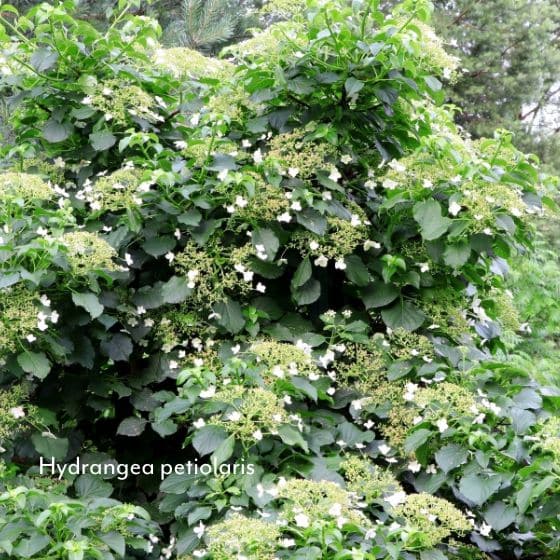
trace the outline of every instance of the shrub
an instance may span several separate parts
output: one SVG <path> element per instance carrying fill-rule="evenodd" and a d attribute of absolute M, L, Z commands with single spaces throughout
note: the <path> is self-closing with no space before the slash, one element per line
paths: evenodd
<path fill-rule="evenodd" d="M 211 471 L 168 470 L 160 486 L 156 476 L 97 478 L 93 474 L 67 475 L 62 489 L 36 492 L 4 478 L 10 502 L 3 510 L 0 545 L 7 555 L 24 548 L 28 557 L 94 558 L 132 555 L 222 558 L 420 558 L 554 558 L 558 553 L 559 469 L 557 448 L 549 443 L 557 431 L 558 392 L 502 357 L 504 334 L 520 325 L 505 282 L 508 260 L 532 245 L 531 216 L 549 204 L 535 158 L 516 151 L 507 132 L 475 143 L 453 125 L 452 108 L 442 107 L 442 79 L 453 76 L 455 65 L 427 25 L 430 3 L 406 1 L 385 17 L 376 2 L 310 1 L 307 10 L 226 51 L 230 62 L 203 61 L 186 50 L 161 51 L 155 22 L 129 13 L 124 1 L 112 25 L 103 33 L 72 17 L 65 5 L 39 5 L 24 17 L 3 6 L 1 41 L 8 57 L 1 85 L 10 95 L 15 143 L 3 147 L 1 271 L 2 315 L 1 383 L 7 395 L 26 380 L 25 406 L 33 407 L 33 420 L 2 438 L 4 469 L 24 472 L 30 488 L 45 481 L 36 473 L 39 456 L 65 461 L 200 465 L 209 460 Z M 36 551 L 12 530 L 30 492 L 34 506 L 25 510 Z M 64 514 L 49 530 L 38 531 L 36 514 L 46 521 L 61 502 Z M 162 545 L 140 505 L 159 523 L 169 540 Z M 112 512 L 139 514 L 116 524 Z M 72 535 L 57 530 L 77 524 Z M 107 501 L 113 492 L 126 503 Z"/>

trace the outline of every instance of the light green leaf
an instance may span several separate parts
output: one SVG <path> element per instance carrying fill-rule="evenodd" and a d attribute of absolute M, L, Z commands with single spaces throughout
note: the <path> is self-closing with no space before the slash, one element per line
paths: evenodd
<path fill-rule="evenodd" d="M 98 317 L 102 314 L 104 310 L 104 306 L 99 303 L 99 299 L 95 294 L 91 293 L 72 293 L 72 299 L 75 304 L 80 307 L 84 308 L 90 315 L 94 319 Z"/>
<path fill-rule="evenodd" d="M 410 302 L 404 302 L 400 301 L 390 308 L 381 311 L 382 318 L 386 325 L 393 330 L 401 328 L 409 331 L 413 331 L 419 328 L 423 323 L 425 319 L 424 313 Z"/>
<path fill-rule="evenodd" d="M 212 464 L 220 465 L 226 461 L 232 456 L 234 449 L 235 443 L 235 439 L 233 435 L 228 437 L 228 438 L 221 442 L 212 455 L 211 460 Z"/>
<path fill-rule="evenodd" d="M 462 495 L 475 505 L 479 506 L 483 504 L 497 491 L 501 484 L 500 477 L 485 477 L 481 475 L 471 474 L 461 478 L 459 485 L 459 490 Z"/>
<path fill-rule="evenodd" d="M 436 461 L 439 467 L 446 473 L 466 462 L 468 455 L 468 451 L 464 448 L 456 444 L 448 444 L 440 449 L 435 455 Z"/>
<path fill-rule="evenodd" d="M 117 429 L 117 434 L 132 437 L 136 437 L 142 434 L 145 428 L 147 422 L 145 419 L 136 417 L 130 417 L 123 420 L 119 425 Z"/>
<path fill-rule="evenodd" d="M 287 424 L 283 424 L 278 428 L 278 433 L 282 441 L 286 444 L 290 446 L 294 446 L 296 445 L 300 447 L 307 453 L 308 451 L 308 446 L 302 435 L 299 430 L 292 426 Z"/>
<path fill-rule="evenodd" d="M 51 368 L 51 364 L 45 354 L 41 352 L 39 353 L 27 351 L 18 355 L 17 361 L 21 368 L 27 373 L 29 373 L 40 379 L 44 379 L 49 373 Z"/>
<path fill-rule="evenodd" d="M 455 269 L 459 268 L 465 264 L 468 260 L 470 256 L 471 252 L 470 244 L 467 242 L 462 242 L 446 246 L 444 253 L 444 260 L 447 265 L 452 267 Z"/>
<path fill-rule="evenodd" d="M 395 286 L 378 281 L 375 281 L 361 291 L 362 300 L 366 308 L 366 309 L 382 307 L 394 301 L 399 295 L 399 291 Z"/>
<path fill-rule="evenodd" d="M 95 151 L 104 151 L 109 149 L 115 144 L 117 139 L 109 130 L 97 132 L 90 134 L 89 139 L 91 145 Z"/>
<path fill-rule="evenodd" d="M 244 319 L 241 306 L 236 302 L 228 298 L 227 301 L 219 302 L 214 306 L 214 312 L 218 314 L 217 322 L 229 332 L 235 334 L 241 331 L 245 325 L 245 319 Z"/>
<path fill-rule="evenodd" d="M 197 430 L 192 441 L 192 445 L 200 455 L 204 456 L 214 452 L 228 437 L 227 432 L 219 426 L 207 425 Z"/>
<path fill-rule="evenodd" d="M 420 225 L 422 237 L 426 240 L 433 240 L 442 236 L 448 229 L 452 222 L 449 218 L 442 216 L 442 210 L 440 204 L 435 200 L 432 199 L 416 203 L 413 208 L 413 215 L 415 220 Z"/>
<path fill-rule="evenodd" d="M 31 440 L 37 452 L 44 457 L 48 459 L 53 458 L 59 460 L 63 460 L 67 454 L 69 442 L 67 438 L 54 437 L 40 434 L 42 433 L 36 433 L 31 436 Z"/>
<path fill-rule="evenodd" d="M 181 303 L 192 293 L 192 289 L 188 287 L 188 279 L 184 277 L 172 276 L 162 287 L 162 295 L 164 303 L 173 304 Z"/>

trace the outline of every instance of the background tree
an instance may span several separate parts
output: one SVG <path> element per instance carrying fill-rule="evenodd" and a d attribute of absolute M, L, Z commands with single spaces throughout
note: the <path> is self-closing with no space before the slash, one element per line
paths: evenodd
<path fill-rule="evenodd" d="M 558 42 L 560 31 L 560 3 L 556 0 L 495 0 L 491 2 L 476 0 L 435 0 L 434 27 L 461 59 L 464 70 L 461 77 L 450 90 L 450 100 L 462 109 L 457 119 L 474 137 L 487 136 L 498 127 L 514 131 L 516 144 L 526 150 L 535 152 L 547 163 L 556 169 L 560 169 L 560 161 L 558 135 L 560 124 L 553 114 L 558 111 L 560 87 L 558 76 L 560 72 L 560 51 Z"/>

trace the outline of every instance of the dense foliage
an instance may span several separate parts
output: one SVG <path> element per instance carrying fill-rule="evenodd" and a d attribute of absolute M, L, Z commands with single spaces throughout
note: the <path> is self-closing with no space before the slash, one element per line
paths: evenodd
<path fill-rule="evenodd" d="M 513 333 L 525 330 L 507 285 L 508 261 L 531 248 L 531 216 L 541 213 L 553 181 L 539 173 L 536 159 L 518 152 L 504 130 L 489 139 L 471 141 L 456 127 L 452 110 L 443 106 L 442 80 L 453 79 L 458 63 L 428 26 L 431 4 L 406 0 L 387 17 L 374 1 L 310 1 L 306 10 L 227 50 L 220 60 L 183 48 L 162 49 L 158 23 L 130 12 L 125 0 L 104 32 L 70 15 L 71 3 L 35 6 L 25 17 L 6 4 L 1 8 L 2 90 L 9 103 L 14 142 L 3 146 L 0 259 L 0 436 L 1 440 L 0 549 L 12 558 L 170 558 L 414 559 L 555 558 L 560 552 L 559 390 L 505 355 Z M 46 461 L 75 462 L 86 464 L 154 464 L 156 475 L 40 475 L 38 465 Z M 187 461 L 213 468 L 188 473 Z"/>

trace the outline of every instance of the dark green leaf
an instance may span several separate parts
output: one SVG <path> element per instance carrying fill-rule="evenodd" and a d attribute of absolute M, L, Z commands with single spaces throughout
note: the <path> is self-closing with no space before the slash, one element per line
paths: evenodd
<path fill-rule="evenodd" d="M 142 434 L 145 428 L 147 422 L 145 419 L 136 417 L 130 417 L 123 420 L 119 425 L 117 429 L 117 434 L 132 437 L 136 437 Z"/>
<path fill-rule="evenodd" d="M 435 200 L 432 199 L 416 203 L 413 208 L 413 214 L 414 218 L 420 226 L 422 237 L 426 240 L 433 240 L 442 236 L 448 229 L 452 222 L 449 218 L 442 216 L 441 205 Z"/>
<path fill-rule="evenodd" d="M 113 146 L 116 142 L 117 138 L 109 131 L 101 131 L 94 133 L 90 134 L 89 139 L 91 145 L 95 151 L 103 151 L 107 150 Z"/>
<path fill-rule="evenodd" d="M 18 354 L 17 361 L 21 368 L 27 373 L 29 373 L 40 379 L 44 379 L 49 373 L 52 365 L 44 353 L 39 353 L 28 351 Z"/>
<path fill-rule="evenodd" d="M 382 310 L 381 313 L 383 320 L 387 326 L 394 330 L 397 329 L 402 328 L 409 331 L 413 331 L 419 328 L 423 323 L 426 315 L 410 302 L 399 302 L 388 309 Z"/>
<path fill-rule="evenodd" d="M 94 319 L 98 317 L 102 314 L 104 310 L 104 306 L 100 304 L 97 296 L 93 293 L 78 293 L 74 292 L 72 295 L 72 299 L 75 304 L 80 307 L 84 308 L 90 315 Z"/>

